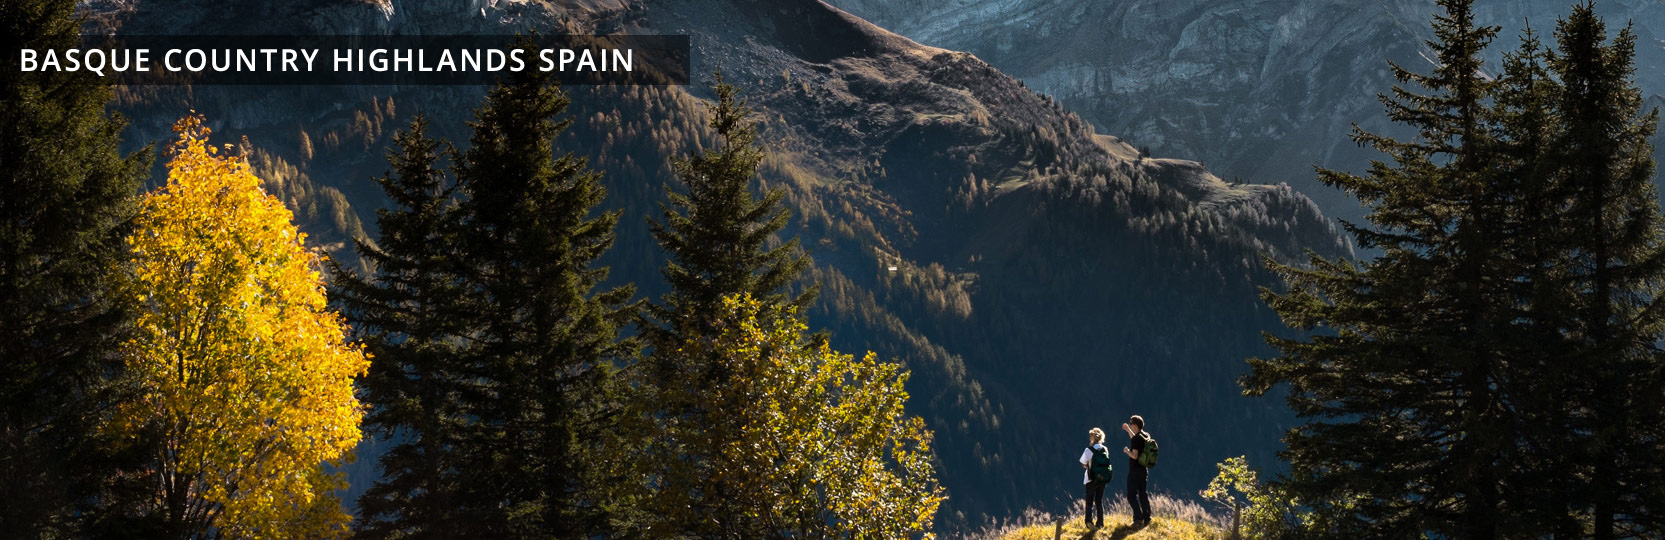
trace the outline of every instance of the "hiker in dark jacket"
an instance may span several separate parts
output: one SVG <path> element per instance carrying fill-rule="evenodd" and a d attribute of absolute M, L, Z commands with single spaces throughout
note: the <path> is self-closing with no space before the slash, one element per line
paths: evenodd
<path fill-rule="evenodd" d="M 1148 469 L 1140 464 L 1139 458 L 1146 445 L 1145 424 L 1141 416 L 1133 415 L 1128 422 L 1121 426 L 1130 436 L 1129 445 L 1122 450 L 1129 458 L 1126 493 L 1133 516 L 1133 526 L 1137 527 L 1150 524 L 1151 512 L 1147 491 L 1148 483 Z"/>
<path fill-rule="evenodd" d="M 1112 476 L 1109 450 L 1102 444 L 1106 434 L 1099 428 L 1095 427 L 1089 431 L 1089 445 L 1083 452 L 1079 460 L 1084 469 L 1083 481 L 1085 492 L 1085 520 L 1087 528 L 1103 527 L 1103 496 L 1105 488 Z"/>

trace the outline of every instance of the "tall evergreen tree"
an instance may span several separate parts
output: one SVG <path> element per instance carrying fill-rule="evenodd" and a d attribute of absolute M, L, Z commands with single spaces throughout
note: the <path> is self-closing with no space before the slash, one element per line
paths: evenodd
<path fill-rule="evenodd" d="M 1555 108 L 1562 87 L 1548 71 L 1547 53 L 1533 30 L 1526 31 L 1517 50 L 1505 55 L 1493 109 L 1499 142 L 1496 183 L 1514 196 L 1508 226 L 1514 232 L 1500 248 L 1514 253 L 1521 262 L 1514 285 L 1517 316 L 1514 327 L 1507 388 L 1511 405 L 1513 429 L 1523 450 L 1506 470 L 1510 519 L 1522 529 L 1575 536 L 1580 524 L 1568 513 L 1568 494 L 1576 492 L 1577 481 L 1566 471 L 1578 461 L 1578 446 L 1569 434 L 1572 408 L 1568 406 L 1574 389 L 1570 382 L 1578 365 L 1568 361 L 1578 348 L 1567 332 L 1576 312 L 1576 289 L 1568 283 L 1572 275 L 1564 235 L 1569 208 L 1567 186 L 1559 172 L 1561 127 Z"/>
<path fill-rule="evenodd" d="M 456 309 L 460 300 L 457 209 L 454 198 L 456 186 L 440 162 L 452 152 L 446 145 L 427 136 L 427 120 L 418 116 L 409 129 L 394 135 L 396 149 L 388 153 L 390 175 L 377 180 L 395 207 L 378 211 L 379 242 L 358 241 L 356 250 L 376 273 L 364 280 L 337 265 L 332 267 L 336 289 L 335 297 L 357 329 L 359 339 L 374 361 L 361 384 L 366 402 L 372 404 L 364 423 L 384 439 L 400 441 L 379 458 L 382 477 L 359 498 L 358 535 L 365 538 L 456 538 L 465 532 L 454 508 L 460 482 L 455 453 L 467 421 L 457 399 L 466 375 L 455 362 L 463 346 L 458 337 L 466 334 L 468 317 Z"/>
<path fill-rule="evenodd" d="M 725 444 L 740 440 L 745 416 L 711 408 L 703 394 L 726 388 L 734 375 L 718 357 L 687 348 L 688 344 L 716 338 L 725 298 L 747 295 L 770 307 L 805 306 L 814 298 L 813 289 L 788 297 L 787 288 L 810 263 L 794 239 L 769 248 L 772 239 L 789 221 L 789 212 L 779 207 L 784 193 L 773 189 L 756 198 L 751 185 L 764 155 L 755 145 L 756 129 L 737 90 L 719 77 L 709 125 L 718 137 L 719 146 L 676 161 L 675 166 L 685 192 L 666 186 L 670 204 L 662 208 L 663 220 L 651 223 L 651 230 L 670 260 L 662 272 L 671 287 L 658 304 L 649 306 L 639 324 L 654 350 L 639 373 L 642 416 L 653 419 L 654 440 L 641 442 L 642 461 L 666 464 L 652 476 L 651 518 L 672 533 L 706 537 L 759 538 L 773 535 L 765 523 L 747 517 L 750 512 L 729 489 L 742 482 L 713 480 L 749 473 L 722 469 L 719 457 Z"/>
<path fill-rule="evenodd" d="M 91 422 L 112 400 L 107 383 L 121 363 L 114 353 L 130 319 L 110 298 L 108 278 L 125 253 L 122 236 L 136 209 L 137 191 L 149 169 L 150 149 L 121 155 L 119 135 L 126 121 L 106 109 L 111 92 L 85 72 L 20 74 L 13 70 L 0 80 L 0 299 L 0 444 L 0 533 L 1 538 L 29 538 L 71 531 L 77 515 L 89 516 L 111 474 L 104 444 L 91 436 Z M 77 47 L 80 23 L 70 0 L 0 0 L 0 46 L 7 50 Z"/>
<path fill-rule="evenodd" d="M 1346 225 L 1363 246 L 1382 250 L 1378 259 L 1357 264 L 1314 257 L 1310 268 L 1276 265 L 1290 286 L 1286 293 L 1267 292 L 1264 297 L 1290 327 L 1309 330 L 1321 325 L 1334 333 L 1299 338 L 1267 338 L 1282 354 L 1272 359 L 1255 359 L 1243 383 L 1250 394 L 1263 394 L 1279 383 L 1290 383 L 1289 404 L 1307 421 L 1285 437 L 1292 469 L 1288 484 L 1295 494 L 1370 538 L 1426 534 L 1489 539 L 1509 533 L 1506 470 L 1519 452 L 1508 403 L 1513 284 L 1519 262 L 1508 246 L 1511 196 L 1495 182 L 1497 142 L 1489 125 L 1488 99 L 1494 84 L 1482 72 L 1481 55 L 1496 29 L 1476 26 L 1468 0 L 1441 0 L 1445 12 L 1434 21 L 1436 67 L 1426 76 L 1393 65 L 1398 80 L 1424 88 L 1425 95 L 1398 86 L 1384 100 L 1389 118 L 1418 130 L 1408 142 L 1361 132 L 1355 138 L 1391 156 L 1392 163 L 1374 162 L 1366 176 L 1321 170 L 1320 180 L 1351 192 L 1369 206 L 1372 227 Z"/>
<path fill-rule="evenodd" d="M 555 139 L 571 122 L 560 118 L 570 101 L 549 73 L 530 70 L 516 73 L 491 90 L 472 122 L 470 147 L 456 156 L 454 186 L 448 186 L 436 166 L 438 144 L 422 135 L 420 123 L 399 139 L 400 151 L 391 157 L 396 174 L 383 183 L 400 208 L 385 214 L 381 247 L 364 249 L 378 269 L 376 280 L 346 286 L 356 319 L 366 324 L 378 366 L 367 385 L 376 428 L 407 438 L 384 463 L 389 477 L 369 491 L 364 536 L 586 538 L 606 528 L 605 506 L 593 488 L 593 448 L 612 420 L 614 368 L 634 354 L 635 341 L 621 337 L 621 328 L 635 317 L 631 286 L 602 289 L 608 270 L 595 262 L 611 246 L 617 212 L 595 213 L 606 191 L 581 157 L 553 154 Z"/>
<path fill-rule="evenodd" d="M 684 190 L 665 187 L 670 204 L 662 207 L 662 220 L 651 223 L 652 234 L 670 259 L 662 272 L 672 289 L 658 303 L 647 307 L 644 331 L 655 345 L 680 343 L 690 336 L 710 334 L 713 314 L 719 311 L 725 296 L 747 293 L 767 303 L 806 306 L 815 298 L 813 289 L 789 298 L 786 289 L 810 264 L 795 238 L 770 248 L 771 239 L 790 221 L 790 212 L 780 206 L 785 193 L 778 189 L 766 190 L 760 199 L 753 194 L 752 183 L 765 154 L 755 145 L 757 130 L 736 87 L 723 81 L 719 73 L 709 127 L 715 132 L 720 146 L 676 160 L 675 167 Z"/>
<path fill-rule="evenodd" d="M 1656 344 L 1665 332 L 1660 293 L 1665 281 L 1665 236 L 1661 236 L 1659 207 L 1652 181 L 1654 170 L 1650 140 L 1658 118 L 1657 111 L 1641 112 L 1641 94 L 1633 83 L 1635 36 L 1627 26 L 1609 42 L 1606 29 L 1590 3 L 1582 3 L 1556 26 L 1557 47 L 1549 63 L 1562 84 L 1557 107 L 1562 127 L 1556 145 L 1562 153 L 1559 172 L 1568 189 L 1570 205 L 1563 236 L 1572 273 L 1569 285 L 1578 292 L 1570 333 L 1577 341 L 1578 351 L 1566 360 L 1578 366 L 1569 372 L 1574 389 L 1568 404 L 1574 413 L 1566 435 L 1577 442 L 1578 459 L 1569 464 L 1568 474 L 1578 473 L 1583 483 L 1569 498 L 1587 507 L 1596 539 L 1604 539 L 1648 525 L 1658 535 L 1657 506 L 1662 497 L 1662 426 L 1665 422 L 1665 391 L 1660 391 L 1661 355 Z"/>
<path fill-rule="evenodd" d="M 601 289 L 609 271 L 595 262 L 612 245 L 619 212 L 595 213 L 606 193 L 598 173 L 588 170 L 585 159 L 569 153 L 556 158 L 551 154 L 556 138 L 572 121 L 560 117 L 571 102 L 550 73 L 528 70 L 512 74 L 489 94 L 470 125 L 474 133 L 456 168 L 457 181 L 467 195 L 462 201 L 462 247 L 468 292 L 464 306 L 472 314 L 469 360 L 483 384 L 479 392 L 466 394 L 465 406 L 476 420 L 465 444 L 470 512 L 494 535 L 587 537 L 606 523 L 590 481 L 593 445 L 605 430 L 617 397 L 610 394 L 616 364 L 634 355 L 635 340 L 621 338 L 621 329 L 636 317 L 632 285 Z"/>
<path fill-rule="evenodd" d="M 1292 290 L 1265 296 L 1292 327 L 1332 329 L 1336 334 L 1271 341 L 1284 355 L 1251 362 L 1253 370 L 1243 381 L 1249 393 L 1263 393 L 1279 382 L 1291 382 L 1290 403 L 1309 421 L 1288 436 L 1292 491 L 1326 510 L 1372 535 L 1425 533 L 1476 538 L 1539 536 L 1612 538 L 1657 535 L 1659 502 L 1664 499 L 1665 373 L 1657 343 L 1665 332 L 1659 288 L 1665 283 L 1665 256 L 1649 141 L 1658 115 L 1641 112 L 1640 94 L 1632 83 L 1634 38 L 1627 28 L 1611 41 L 1590 3 L 1580 4 L 1556 27 L 1557 49 L 1546 52 L 1531 31 L 1505 60 L 1500 80 L 1485 83 L 1477 57 L 1490 33 L 1469 23 L 1468 2 L 1450 1 L 1436 27 L 1440 65 L 1429 78 L 1400 75 L 1435 92 L 1427 98 L 1396 88 L 1388 116 L 1419 128 L 1419 137 L 1406 143 L 1367 135 L 1361 138 L 1394 157 L 1396 165 L 1375 164 L 1367 178 L 1324 172 L 1324 180 L 1351 190 L 1372 206 L 1375 229 L 1350 228 L 1363 242 L 1383 249 L 1383 256 L 1360 266 L 1316 259 L 1311 269 L 1280 267 Z"/>

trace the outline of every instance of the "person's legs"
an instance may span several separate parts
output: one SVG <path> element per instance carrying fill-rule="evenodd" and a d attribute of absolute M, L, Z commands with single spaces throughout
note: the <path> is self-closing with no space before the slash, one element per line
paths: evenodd
<path fill-rule="evenodd" d="M 1128 474 L 1125 492 L 1133 519 L 1136 524 L 1140 519 L 1140 512 L 1136 495 L 1138 487 L 1142 485 L 1138 481 L 1138 474 L 1135 469 Z"/>
<path fill-rule="evenodd" d="M 1104 506 L 1103 502 L 1104 492 L 1107 486 L 1108 481 L 1094 483 L 1096 486 L 1093 497 L 1096 509 L 1094 525 L 1102 527 L 1104 519 Z"/>
<path fill-rule="evenodd" d="M 1094 484 L 1091 482 L 1083 484 L 1084 494 L 1084 505 L 1083 512 L 1085 524 L 1090 527 L 1092 522 L 1092 516 L 1094 501 L 1093 493 L 1094 491 Z"/>
<path fill-rule="evenodd" d="M 1141 469 L 1134 472 L 1134 481 L 1137 485 L 1134 495 L 1137 499 L 1137 510 L 1133 510 L 1139 515 L 1139 521 L 1148 523 L 1151 522 L 1151 489 L 1151 472 Z"/>
<path fill-rule="evenodd" d="M 1130 509 L 1134 516 L 1135 521 L 1149 522 L 1152 516 L 1148 496 L 1148 471 L 1135 468 L 1129 475 L 1128 494 Z"/>
<path fill-rule="evenodd" d="M 1090 482 L 1084 485 L 1085 491 L 1085 502 L 1084 519 L 1086 527 L 1093 527 L 1095 522 L 1095 514 L 1096 512 L 1098 522 L 1102 522 L 1103 505 L 1102 501 L 1104 488 L 1104 484 L 1100 482 Z"/>

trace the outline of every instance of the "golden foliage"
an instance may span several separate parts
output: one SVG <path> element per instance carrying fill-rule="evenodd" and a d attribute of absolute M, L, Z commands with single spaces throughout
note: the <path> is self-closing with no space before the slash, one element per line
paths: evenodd
<path fill-rule="evenodd" d="M 802 344 L 806 327 L 793 308 L 767 304 L 747 295 L 725 298 L 720 334 L 714 338 L 694 338 L 676 354 L 696 354 L 714 360 L 713 369 L 730 374 L 727 382 L 699 393 L 697 406 L 721 415 L 716 421 L 680 434 L 674 425 L 669 436 L 708 456 L 708 467 L 697 472 L 701 478 L 672 479 L 672 484 L 694 480 L 702 493 L 722 493 L 740 521 L 760 524 L 761 534 L 825 538 L 894 538 L 929 537 L 934 515 L 945 497 L 935 478 L 929 446 L 931 436 L 922 419 L 905 414 L 907 375 L 899 364 L 879 361 L 871 352 L 859 358 L 836 352 L 824 343 Z"/>
<path fill-rule="evenodd" d="M 127 371 L 143 398 L 123 404 L 109 428 L 134 438 L 145 432 L 161 436 L 149 473 L 157 475 L 155 509 L 186 535 L 267 538 L 315 538 L 345 535 L 350 521 L 331 492 L 343 486 L 338 474 L 323 468 L 348 456 L 359 440 L 362 408 L 353 393 L 353 378 L 364 373 L 369 361 L 357 346 L 346 342 L 342 320 L 328 309 L 315 255 L 308 252 L 282 201 L 266 194 L 244 160 L 226 156 L 207 144 L 208 129 L 194 116 L 180 120 L 166 187 L 146 196 L 130 242 L 133 254 L 123 292 L 137 307 L 137 331 L 128 348 Z"/>

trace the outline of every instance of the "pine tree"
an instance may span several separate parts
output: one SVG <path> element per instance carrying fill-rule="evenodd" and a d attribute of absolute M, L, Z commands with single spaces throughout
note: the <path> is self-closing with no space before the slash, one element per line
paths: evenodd
<path fill-rule="evenodd" d="M 129 326 L 129 316 L 111 299 L 109 281 L 115 265 L 125 258 L 124 232 L 136 209 L 136 195 L 150 165 L 150 148 L 123 155 L 119 149 L 124 120 L 106 108 L 111 92 L 85 72 L 13 73 L 0 78 L 0 299 L 0 449 L 0 537 L 23 538 L 74 532 L 78 519 L 95 517 L 115 458 L 104 451 L 113 445 L 92 436 L 92 422 L 107 405 L 120 400 L 108 385 L 121 365 L 115 352 Z M 0 0 L 0 45 L 13 54 L 24 47 L 39 50 L 77 46 L 80 26 L 73 2 L 65 0 Z"/>
<path fill-rule="evenodd" d="M 785 290 L 810 265 L 794 239 L 771 248 L 769 242 L 789 221 L 789 212 L 779 207 L 784 193 L 773 189 L 756 199 L 750 186 L 764 155 L 755 145 L 756 129 L 736 88 L 722 81 L 720 73 L 709 124 L 721 146 L 676 161 L 675 168 L 686 192 L 666 187 L 670 204 L 662 207 L 663 220 L 650 223 L 652 233 L 669 259 L 662 273 L 672 289 L 656 304 L 648 306 L 639 325 L 653 349 L 638 377 L 642 377 L 637 402 L 642 416 L 654 420 L 645 430 L 665 435 L 630 445 L 643 461 L 666 464 L 654 473 L 648 521 L 659 520 L 660 530 L 699 537 L 765 537 L 771 531 L 757 520 L 746 518 L 748 509 L 729 489 L 737 483 L 714 481 L 716 477 L 746 473 L 721 470 L 720 450 L 744 431 L 742 416 L 708 408 L 704 394 L 726 387 L 734 375 L 720 358 L 683 350 L 691 343 L 716 338 L 724 298 L 745 294 L 768 306 L 806 306 L 814 297 L 813 289 L 789 298 Z"/>
<path fill-rule="evenodd" d="M 455 363 L 461 349 L 458 337 L 466 334 L 468 315 L 455 310 L 459 300 L 458 214 L 454 199 L 455 185 L 440 162 L 452 152 L 444 144 L 427 136 L 427 120 L 418 116 L 407 130 L 394 135 L 396 150 L 388 152 L 390 174 L 377 180 L 395 207 L 378 211 L 379 241 L 359 240 L 356 250 L 376 272 L 365 280 L 337 265 L 333 267 L 336 301 L 340 303 L 373 361 L 362 385 L 366 402 L 374 405 L 367 413 L 365 425 L 384 439 L 400 440 L 379 459 L 382 477 L 359 498 L 358 535 L 365 538 L 454 538 L 464 535 L 453 504 L 462 480 L 456 470 L 456 449 L 467 422 L 457 400 L 465 375 Z"/>
<path fill-rule="evenodd" d="M 1658 117 L 1656 111 L 1641 113 L 1641 94 L 1633 83 L 1635 36 L 1627 26 L 1609 43 L 1605 26 L 1589 3 L 1583 3 L 1556 26 L 1557 47 L 1549 63 L 1562 84 L 1557 109 L 1562 129 L 1556 145 L 1561 153 L 1559 173 L 1568 190 L 1570 206 L 1564 228 L 1571 289 L 1578 291 L 1570 333 L 1577 341 L 1577 351 L 1565 360 L 1578 367 L 1568 372 L 1573 389 L 1567 405 L 1574 413 L 1565 435 L 1574 440 L 1576 456 L 1563 474 L 1580 476 L 1582 485 L 1567 497 L 1592 514 L 1595 539 L 1613 538 L 1619 530 L 1634 531 L 1636 526 L 1657 528 L 1662 464 L 1661 425 L 1665 423 L 1665 403 L 1660 392 L 1661 354 L 1656 345 L 1665 332 L 1665 314 L 1660 311 L 1661 284 L 1665 282 L 1665 236 L 1661 236 L 1659 207 L 1653 183 L 1652 137 Z"/>
<path fill-rule="evenodd" d="M 1510 249 L 1510 188 L 1497 183 L 1497 140 L 1489 126 L 1488 98 L 1495 84 L 1483 75 L 1480 56 L 1496 29 L 1475 26 L 1468 0 L 1442 0 L 1443 13 L 1434 22 L 1436 67 L 1426 76 L 1393 65 L 1398 80 L 1425 88 L 1425 95 L 1398 86 L 1384 100 L 1389 118 L 1418 130 L 1409 142 L 1358 131 L 1355 139 L 1390 155 L 1392 163 L 1374 162 L 1366 176 L 1321 170 L 1320 180 L 1349 191 L 1370 207 L 1371 228 L 1346 224 L 1364 247 L 1381 249 L 1378 259 L 1357 264 L 1313 257 L 1310 268 L 1274 265 L 1290 285 L 1286 293 L 1265 292 L 1266 300 L 1292 328 L 1307 330 L 1320 326 L 1334 332 L 1299 338 L 1267 337 L 1281 356 L 1254 360 L 1243 382 L 1249 394 L 1262 395 L 1278 383 L 1290 383 L 1289 403 L 1307 422 L 1286 434 L 1292 476 L 1286 481 L 1296 496 L 1356 529 L 1351 533 L 1374 537 L 1431 534 L 1472 538 L 1494 538 L 1511 532 L 1503 514 L 1510 487 L 1504 472 L 1521 450 L 1511 425 L 1510 382 L 1514 279 L 1521 261 Z"/>
<path fill-rule="evenodd" d="M 719 311 L 723 297 L 746 292 L 767 303 L 806 306 L 815 298 L 813 289 L 788 298 L 785 288 L 802 275 L 810 260 L 801 253 L 796 237 L 772 248 L 767 245 L 790 221 L 790 212 L 780 207 L 784 192 L 773 188 L 756 199 L 750 186 L 765 155 L 755 144 L 757 129 L 737 88 L 722 81 L 720 73 L 709 125 L 720 141 L 720 148 L 695 153 L 674 163 L 685 192 L 665 187 L 670 204 L 662 206 L 662 220 L 651 223 L 652 234 L 670 259 L 662 272 L 671 289 L 658 304 L 648 306 L 643 327 L 654 345 L 680 343 L 690 336 L 710 334 L 713 314 Z"/>
<path fill-rule="evenodd" d="M 1576 311 L 1576 288 L 1569 284 L 1571 264 L 1564 239 L 1569 208 L 1567 186 L 1559 172 L 1561 127 L 1555 108 L 1562 87 L 1548 71 L 1547 53 L 1533 30 L 1524 31 L 1518 50 L 1506 55 L 1493 106 L 1499 141 L 1497 184 L 1514 195 L 1508 227 L 1515 231 L 1501 248 L 1517 254 L 1520 275 L 1513 285 L 1518 317 L 1513 328 L 1515 349 L 1511 353 L 1509 390 L 1514 431 L 1524 449 L 1506 471 L 1510 489 L 1504 495 L 1512 522 L 1522 529 L 1576 536 L 1578 521 L 1568 513 L 1568 494 L 1576 492 L 1576 482 L 1567 471 L 1578 462 L 1578 447 L 1570 436 L 1572 380 L 1577 364 L 1567 361 L 1578 348 L 1567 332 Z"/>
<path fill-rule="evenodd" d="M 1299 495 L 1328 513 L 1345 517 L 1367 535 L 1419 533 L 1478 538 L 1525 536 L 1648 536 L 1660 530 L 1657 501 L 1665 500 L 1665 429 L 1665 371 L 1657 345 L 1665 330 L 1659 300 L 1665 262 L 1649 141 L 1658 115 L 1641 112 L 1640 94 L 1631 81 L 1635 37 L 1626 29 L 1610 42 L 1590 3 L 1579 5 L 1556 26 L 1557 49 L 1547 52 L 1529 30 L 1495 83 L 1483 82 L 1477 54 L 1490 34 L 1467 23 L 1468 2 L 1444 2 L 1449 14 L 1436 22 L 1440 66 L 1429 78 L 1406 77 L 1452 100 L 1426 99 L 1396 88 L 1388 116 L 1419 128 L 1419 138 L 1406 143 L 1368 135 L 1362 139 L 1396 158 L 1396 167 L 1376 163 L 1367 179 L 1325 172 L 1325 179 L 1352 191 L 1371 205 L 1375 230 L 1352 227 L 1363 243 L 1383 248 L 1384 255 L 1362 266 L 1314 259 L 1312 269 L 1282 267 L 1292 291 L 1265 295 L 1288 323 L 1297 328 L 1329 327 L 1336 335 L 1270 340 L 1284 356 L 1254 362 L 1244 387 L 1261 394 L 1279 382 L 1291 382 L 1290 404 L 1311 420 L 1287 438 L 1293 471 L 1287 484 Z"/>
<path fill-rule="evenodd" d="M 621 328 L 635 318 L 632 285 L 599 290 L 609 271 L 595 262 L 613 244 L 617 211 L 592 215 L 606 194 L 598 173 L 586 169 L 586 159 L 570 154 L 552 158 L 554 140 L 572 121 L 559 118 L 571 102 L 550 73 L 532 70 L 516 73 L 490 92 L 472 123 L 471 146 L 463 152 L 455 175 L 467 195 L 462 201 L 462 256 L 468 265 L 467 311 L 473 313 L 471 363 L 485 384 L 464 405 L 477 418 L 467 444 L 470 509 L 490 534 L 586 538 L 605 525 L 591 486 L 592 445 L 606 429 L 615 397 L 610 394 L 615 366 L 634 355 L 635 340 L 621 338 Z"/>
<path fill-rule="evenodd" d="M 616 405 L 615 367 L 634 356 L 635 340 L 622 338 L 620 330 L 636 316 L 629 286 L 602 289 L 608 270 L 595 262 L 611 246 L 618 212 L 595 213 L 606 191 L 580 156 L 553 156 L 555 139 L 571 122 L 560 118 L 570 101 L 548 73 L 532 70 L 513 74 L 491 91 L 475 116 L 469 148 L 457 155 L 452 186 L 436 166 L 439 144 L 424 137 L 419 123 L 398 139 L 400 151 L 390 156 L 395 172 L 383 185 L 399 208 L 384 214 L 381 246 L 363 248 L 378 270 L 374 282 L 344 281 L 356 319 L 366 326 L 378 367 L 367 385 L 378 430 L 410 437 L 383 461 L 389 476 L 369 492 L 364 536 L 587 538 L 607 528 L 607 504 L 597 487 L 594 446 L 610 432 Z"/>

